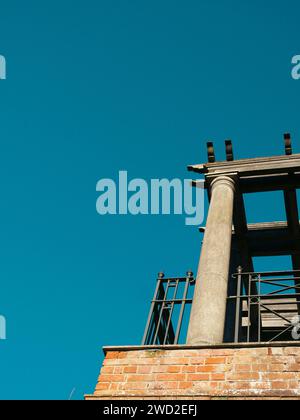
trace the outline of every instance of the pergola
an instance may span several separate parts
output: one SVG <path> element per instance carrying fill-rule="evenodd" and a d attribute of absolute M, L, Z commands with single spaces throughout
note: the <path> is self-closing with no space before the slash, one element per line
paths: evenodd
<path fill-rule="evenodd" d="M 213 143 L 207 143 L 208 163 L 188 166 L 189 170 L 205 176 L 205 183 L 210 203 L 206 226 L 200 228 L 204 236 L 196 279 L 190 271 L 185 278 L 165 278 L 163 272 L 159 275 L 143 339 L 143 344 L 177 344 L 181 333 L 181 329 L 186 308 L 191 306 L 186 345 L 218 345 L 224 342 L 249 342 L 291 341 L 295 328 L 298 337 L 300 321 L 300 231 L 296 189 L 300 187 L 300 154 L 292 155 L 291 136 L 285 133 L 285 155 L 261 158 L 234 160 L 232 144 L 229 140 L 225 142 L 226 154 L 226 161 L 216 161 Z M 267 192 L 269 191 L 282 191 L 286 212 L 286 221 L 273 221 L 248 225 L 244 202 L 244 194 Z M 293 267 L 292 271 L 279 271 L 275 266 L 273 272 L 254 273 L 253 257 L 290 255 Z M 179 284 L 185 284 L 184 289 L 180 296 Z M 174 315 L 176 305 L 180 309 L 178 317 Z M 187 293 L 193 289 L 192 299 Z M 195 186 L 201 181 L 192 181 Z M 169 290 L 174 292 L 171 298 Z"/>
<path fill-rule="evenodd" d="M 267 310 L 283 320 L 288 321 L 284 314 L 289 310 L 292 315 L 297 307 L 300 314 L 300 304 L 297 294 L 300 283 L 298 270 L 300 270 L 300 237 L 299 216 L 296 191 L 300 186 L 300 154 L 292 154 L 291 136 L 285 133 L 285 155 L 260 158 L 234 160 L 232 144 L 229 140 L 225 142 L 226 152 L 226 161 L 216 161 L 213 144 L 207 142 L 208 162 L 203 164 L 189 165 L 188 170 L 205 176 L 205 187 L 208 192 L 210 204 L 206 227 L 202 229 L 204 233 L 204 237 L 196 283 L 187 340 L 188 344 L 215 344 L 223 342 L 225 325 L 232 316 L 227 308 L 228 294 L 237 299 L 236 283 L 232 284 L 231 278 L 239 265 L 245 273 L 253 273 L 253 257 L 260 256 L 291 255 L 294 272 L 286 273 L 293 276 L 295 292 L 285 303 L 289 305 L 288 309 L 276 310 L 277 300 L 273 301 L 273 307 L 269 306 Z M 244 202 L 244 194 L 266 192 L 282 190 L 286 213 L 286 221 L 248 224 Z M 248 323 L 250 323 L 250 311 L 252 328 L 256 323 L 256 330 L 261 328 L 262 321 L 259 312 L 264 305 L 257 289 L 258 281 L 248 277 L 249 289 Z M 242 304 L 235 312 L 236 323 L 235 340 L 239 337 L 237 322 L 237 310 L 242 310 Z M 281 282 L 280 295 L 284 289 L 291 291 L 293 287 Z M 252 305 L 253 296 L 259 301 Z M 280 273 L 274 273 L 276 278 L 280 277 Z M 244 282 L 245 274 L 241 277 Z"/>

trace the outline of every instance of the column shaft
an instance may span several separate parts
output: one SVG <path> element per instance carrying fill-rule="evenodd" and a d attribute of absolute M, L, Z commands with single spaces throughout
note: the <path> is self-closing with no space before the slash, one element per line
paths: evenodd
<path fill-rule="evenodd" d="M 223 343 L 225 321 L 229 270 L 232 233 L 232 226 L 234 195 L 234 182 L 230 177 L 220 176 L 213 181 L 211 187 L 211 199 L 199 265 L 188 331 L 187 344 L 198 345 L 211 345 Z"/>

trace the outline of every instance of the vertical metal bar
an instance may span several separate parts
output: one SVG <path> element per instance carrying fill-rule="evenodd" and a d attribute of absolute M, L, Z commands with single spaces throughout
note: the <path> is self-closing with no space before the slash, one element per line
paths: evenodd
<path fill-rule="evenodd" d="M 261 329 L 262 325 L 261 310 L 261 276 L 259 273 L 258 278 L 258 295 L 259 293 L 258 302 L 258 337 L 258 341 L 260 344 L 261 340 Z"/>
<path fill-rule="evenodd" d="M 174 289 L 173 299 L 171 303 L 171 309 L 169 312 L 169 316 L 166 328 L 166 330 L 163 343 L 165 346 L 168 335 L 169 329 L 171 322 L 173 312 L 175 303 L 174 302 L 176 298 L 177 291 L 179 282 L 179 279 L 176 280 L 176 285 Z M 171 344 L 175 344 L 173 343 L 168 343 Z"/>
<path fill-rule="evenodd" d="M 240 314 L 241 304 L 241 293 L 242 273 L 242 267 L 239 266 L 238 268 L 237 285 L 237 291 L 236 295 L 237 295 L 236 301 L 236 305 L 235 324 L 235 334 L 234 339 L 235 343 L 238 343 L 239 341 L 240 324 L 241 320 Z"/>
<path fill-rule="evenodd" d="M 178 320 L 175 337 L 174 344 L 178 344 L 178 341 L 180 334 L 182 323 L 184 313 L 189 286 L 190 282 L 192 279 L 193 278 L 188 275 L 190 274 L 191 274 L 192 277 L 194 273 L 188 273 L 188 274 L 187 278 L 186 278 L 184 291 L 182 301 L 179 315 Z"/>
<path fill-rule="evenodd" d="M 147 338 L 149 330 L 150 325 L 154 311 L 154 310 L 156 303 L 155 301 L 157 300 L 158 292 L 160 288 L 162 279 L 163 279 L 164 275 L 163 273 L 159 273 L 159 276 L 157 280 L 156 288 L 154 294 L 153 299 L 151 303 L 150 309 L 146 325 L 142 341 L 142 345 L 148 344 L 150 343 L 146 343 Z"/>
<path fill-rule="evenodd" d="M 249 274 L 248 279 L 248 318 L 247 335 L 247 341 L 249 344 L 250 340 L 250 336 L 251 320 L 251 294 L 252 278 L 251 274 Z"/>
<path fill-rule="evenodd" d="M 160 311 L 160 313 L 158 321 L 156 330 L 153 341 L 153 344 L 156 344 L 156 342 L 159 331 L 160 326 L 163 313 L 163 312 L 165 308 L 166 299 L 168 292 L 170 281 L 171 280 L 167 280 L 167 284 L 165 292 L 164 297 Z"/>

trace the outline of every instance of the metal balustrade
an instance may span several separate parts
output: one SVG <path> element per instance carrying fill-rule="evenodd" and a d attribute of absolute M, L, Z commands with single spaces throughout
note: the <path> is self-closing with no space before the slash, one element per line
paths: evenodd
<path fill-rule="evenodd" d="M 295 340 L 296 332 L 299 327 L 300 320 L 299 316 L 300 312 L 300 271 L 286 271 L 255 273 L 244 273 L 240 270 L 232 277 L 236 283 L 236 295 L 228 296 L 228 302 L 231 308 L 235 307 L 234 342 L 258 342 L 291 341 Z"/>
<path fill-rule="evenodd" d="M 176 278 L 165 278 L 163 273 L 159 273 L 156 288 L 152 302 L 142 342 L 143 345 L 148 345 L 159 344 L 164 345 L 177 344 L 180 338 L 184 321 L 188 321 L 188 309 L 191 307 L 194 284 L 195 280 L 191 271 L 189 271 L 186 277 Z"/>
<path fill-rule="evenodd" d="M 240 267 L 237 273 L 232 276 L 230 289 L 235 291 L 233 295 L 228 296 L 227 303 L 227 317 L 226 328 L 228 337 L 228 329 L 231 342 L 240 343 L 254 343 L 280 341 L 292 341 L 300 338 L 300 271 L 283 271 L 255 273 L 244 273 Z M 193 299 L 195 280 L 193 274 L 190 270 L 185 277 L 165 278 L 164 273 L 159 273 L 156 287 L 149 313 L 143 338 L 142 345 L 171 345 L 185 342 L 189 318 L 189 313 Z"/>

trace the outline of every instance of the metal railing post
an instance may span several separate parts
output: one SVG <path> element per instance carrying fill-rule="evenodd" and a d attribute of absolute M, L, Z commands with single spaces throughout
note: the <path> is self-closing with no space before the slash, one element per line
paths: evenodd
<path fill-rule="evenodd" d="M 241 299 L 241 295 L 242 275 L 242 267 L 240 266 L 236 269 L 238 270 L 237 283 L 237 293 L 236 306 L 235 325 L 235 335 L 234 339 L 235 343 L 238 343 L 239 341 L 240 325 L 240 319 Z"/>

